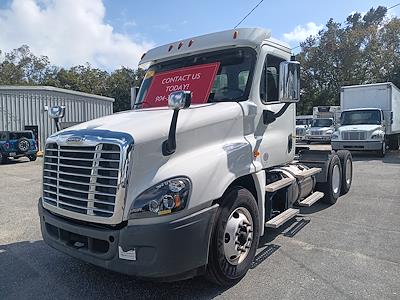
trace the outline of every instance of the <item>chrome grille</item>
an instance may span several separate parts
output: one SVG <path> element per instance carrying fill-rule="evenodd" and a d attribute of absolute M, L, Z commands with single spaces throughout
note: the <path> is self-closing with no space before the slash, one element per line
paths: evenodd
<path fill-rule="evenodd" d="M 297 136 L 301 136 L 305 135 L 306 131 L 306 129 L 304 128 L 296 128 L 296 134 Z"/>
<path fill-rule="evenodd" d="M 365 140 L 366 138 L 366 132 L 358 131 L 344 131 L 341 133 L 343 141 L 344 140 Z"/>
<path fill-rule="evenodd" d="M 120 146 L 115 144 L 107 143 L 102 143 L 95 146 L 61 146 L 56 143 L 50 143 L 46 145 L 44 161 L 43 180 L 43 201 L 46 203 L 62 209 L 82 214 L 103 217 L 109 217 L 113 216 L 115 210 L 120 164 Z"/>
<path fill-rule="evenodd" d="M 311 135 L 323 135 L 323 132 L 321 131 L 311 131 L 311 133 L 310 131 Z"/>

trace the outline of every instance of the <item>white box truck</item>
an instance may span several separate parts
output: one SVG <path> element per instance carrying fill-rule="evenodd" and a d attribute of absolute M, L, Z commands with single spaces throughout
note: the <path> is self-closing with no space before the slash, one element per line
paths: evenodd
<path fill-rule="evenodd" d="M 387 148 L 394 150 L 399 149 L 400 129 L 400 90 L 391 82 L 341 87 L 341 103 L 342 113 L 339 127 L 332 137 L 332 149 L 337 150 L 344 149 L 361 151 L 365 150 L 378 152 L 380 156 L 384 156 Z"/>
<path fill-rule="evenodd" d="M 186 39 L 149 50 L 142 58 L 140 64 L 147 67 L 145 78 L 135 99 L 133 110 L 90 121 L 61 131 L 48 138 L 45 149 L 43 179 L 43 194 L 38 204 L 42 234 L 45 242 L 54 248 L 74 257 L 111 270 L 140 277 L 167 280 L 183 279 L 201 274 L 221 285 L 233 285 L 245 275 L 254 260 L 260 237 L 270 233 L 264 228 L 276 228 L 298 214 L 300 206 L 309 206 L 319 200 L 332 204 L 351 187 L 352 159 L 349 151 L 320 151 L 302 150 L 295 161 L 295 106 L 299 98 L 300 67 L 298 62 L 291 60 L 291 50 L 289 46 L 272 38 L 269 30 L 254 28 L 229 30 Z"/>

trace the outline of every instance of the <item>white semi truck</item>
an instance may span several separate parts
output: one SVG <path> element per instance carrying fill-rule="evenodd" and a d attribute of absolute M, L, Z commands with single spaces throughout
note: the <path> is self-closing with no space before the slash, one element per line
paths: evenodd
<path fill-rule="evenodd" d="M 306 131 L 305 139 L 308 144 L 312 142 L 330 142 L 332 134 L 335 130 L 336 122 L 340 117 L 340 106 L 318 106 L 313 108 L 313 118 L 311 122 L 311 126 Z"/>
<path fill-rule="evenodd" d="M 296 132 L 296 141 L 303 141 L 305 137 L 307 131 L 311 125 L 313 117 L 312 115 L 298 115 L 300 116 L 296 116 L 296 128 L 295 126 Z"/>
<path fill-rule="evenodd" d="M 394 150 L 399 149 L 400 131 L 400 90 L 391 82 L 382 83 L 341 87 L 341 103 L 342 113 L 340 122 L 341 126 L 337 130 L 332 137 L 332 149 L 337 150 L 342 149 L 362 151 L 377 151 L 380 156 L 384 156 L 387 148 Z"/>
<path fill-rule="evenodd" d="M 43 239 L 52 247 L 74 257 L 111 270 L 140 277 L 164 280 L 177 280 L 203 274 L 220 285 L 233 285 L 246 274 L 256 254 L 260 237 L 269 233 L 265 228 L 276 228 L 297 215 L 301 206 L 309 206 L 321 199 L 330 205 L 350 189 L 352 178 L 352 160 L 349 152 L 316 151 L 304 150 L 295 158 L 295 104 L 299 99 L 299 63 L 290 59 L 290 47 L 272 38 L 269 30 L 251 28 L 224 31 L 183 40 L 149 50 L 139 62 L 148 69 L 135 101 L 134 110 L 90 121 L 59 132 L 49 137 L 46 143 L 43 176 L 43 194 L 38 204 Z"/>

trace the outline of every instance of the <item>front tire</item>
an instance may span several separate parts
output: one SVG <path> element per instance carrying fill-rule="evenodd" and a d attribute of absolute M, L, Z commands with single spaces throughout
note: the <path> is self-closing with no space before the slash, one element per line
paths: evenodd
<path fill-rule="evenodd" d="M 382 143 L 382 144 L 381 148 L 378 152 L 379 157 L 383 157 L 382 158 L 385 156 L 386 152 L 386 144 L 384 140 Z"/>
<path fill-rule="evenodd" d="M 327 178 L 327 182 L 322 182 L 318 184 L 318 189 L 324 193 L 324 197 L 320 200 L 325 203 L 332 205 L 335 204 L 340 195 L 341 191 L 342 177 L 341 164 L 338 155 L 334 154 L 331 158 L 329 164 Z"/>
<path fill-rule="evenodd" d="M 240 187 L 233 187 L 227 191 L 221 199 L 221 205 L 218 210 L 215 218 L 215 222 L 211 238 L 209 253 L 209 259 L 206 277 L 211 281 L 222 286 L 232 286 L 241 280 L 245 275 L 249 269 L 253 260 L 258 246 L 260 231 L 259 216 L 257 204 L 255 198 L 247 189 Z"/>

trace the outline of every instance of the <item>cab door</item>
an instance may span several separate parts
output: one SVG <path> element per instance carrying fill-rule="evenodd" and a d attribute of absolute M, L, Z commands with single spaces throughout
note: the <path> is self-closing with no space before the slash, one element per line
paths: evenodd
<path fill-rule="evenodd" d="M 265 119 L 264 112 L 277 113 L 283 108 L 284 104 L 279 101 L 279 81 L 280 63 L 288 60 L 290 56 L 288 53 L 270 46 L 264 46 L 261 51 L 262 65 L 258 68 L 261 72 L 260 79 L 258 85 L 258 104 L 259 108 L 255 126 L 255 138 L 256 142 L 255 149 L 258 153 L 257 161 L 261 164 L 262 168 L 267 168 L 287 163 L 293 160 L 295 152 L 295 104 L 291 103 L 282 115 L 273 122 L 268 125 Z"/>

